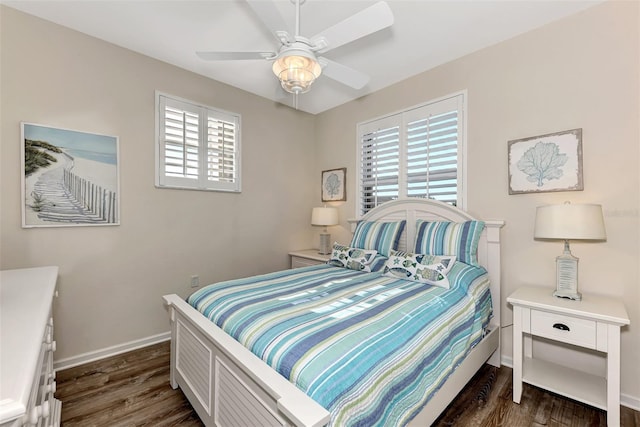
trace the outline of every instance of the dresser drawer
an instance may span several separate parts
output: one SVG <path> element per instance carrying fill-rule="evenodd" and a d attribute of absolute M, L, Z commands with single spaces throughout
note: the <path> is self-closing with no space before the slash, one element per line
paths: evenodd
<path fill-rule="evenodd" d="M 3 326 L 0 330 L 0 380 L 3 384 L 11 384 L 11 387 L 3 387 L 0 405 L 0 427 L 13 426 L 49 427 L 59 425 L 61 403 L 54 398 L 55 388 L 52 351 L 55 351 L 54 330 L 51 307 L 56 294 L 57 267 L 40 267 L 26 269 L 4 270 L 0 272 L 0 298 L 2 305 L 0 312 L 0 322 Z M 5 328 L 4 325 L 13 325 Z"/>
<path fill-rule="evenodd" d="M 565 315 L 531 309 L 531 334 L 587 348 L 596 349 L 596 344 L 597 321 L 592 320 L 577 318 Z"/>

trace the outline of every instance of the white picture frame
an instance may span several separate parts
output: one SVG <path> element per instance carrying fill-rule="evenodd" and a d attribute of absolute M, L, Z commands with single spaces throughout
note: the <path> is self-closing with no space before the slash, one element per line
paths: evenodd
<path fill-rule="evenodd" d="M 41 227 L 62 227 L 119 225 L 120 217 L 119 149 L 118 137 L 85 132 L 31 123 L 21 122 L 22 226 L 24 228 Z"/>

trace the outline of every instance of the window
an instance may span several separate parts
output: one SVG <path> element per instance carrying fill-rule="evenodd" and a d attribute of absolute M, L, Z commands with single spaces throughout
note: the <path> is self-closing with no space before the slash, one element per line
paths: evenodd
<path fill-rule="evenodd" d="M 220 191 L 240 192 L 240 115 L 225 112 L 168 96 L 160 93 L 156 93 L 157 116 L 156 173 L 156 185 L 162 187 Z"/>
<path fill-rule="evenodd" d="M 388 116 L 358 124 L 358 156 L 359 160 L 358 211 L 360 215 L 385 202 L 399 198 L 412 197 L 431 198 L 463 207 L 463 174 L 462 165 L 465 95 L 462 93 L 425 104 Z"/>

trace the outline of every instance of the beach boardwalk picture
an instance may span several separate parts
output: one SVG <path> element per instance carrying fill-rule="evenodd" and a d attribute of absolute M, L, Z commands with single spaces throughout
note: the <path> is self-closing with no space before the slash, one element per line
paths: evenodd
<path fill-rule="evenodd" d="M 118 137 L 108 136 L 51 127 L 28 123 L 22 123 L 23 201 L 23 227 L 107 225 L 119 225 Z"/>

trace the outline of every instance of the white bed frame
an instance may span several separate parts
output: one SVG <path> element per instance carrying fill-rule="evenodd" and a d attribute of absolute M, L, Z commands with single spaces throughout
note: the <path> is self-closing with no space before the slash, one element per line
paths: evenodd
<path fill-rule="evenodd" d="M 329 413 L 295 386 L 197 311 L 176 294 L 163 296 L 169 312 L 171 324 L 171 360 L 170 383 L 173 388 L 181 388 L 206 426 L 299 426 L 318 427 L 329 423 Z M 485 221 L 486 227 L 481 236 L 478 251 L 479 262 L 489 271 L 494 313 L 489 332 L 475 347 L 423 409 L 409 426 L 428 426 L 434 421 L 485 362 L 500 367 L 500 308 L 501 304 L 500 285 L 500 228 L 505 224 L 501 221 Z M 400 249 L 410 248 L 415 238 L 415 221 L 419 219 L 461 222 L 475 219 L 463 211 L 449 205 L 428 199 L 404 199 L 386 203 L 370 211 L 361 219 L 387 221 L 406 219 L 407 223 L 399 245 Z"/>

